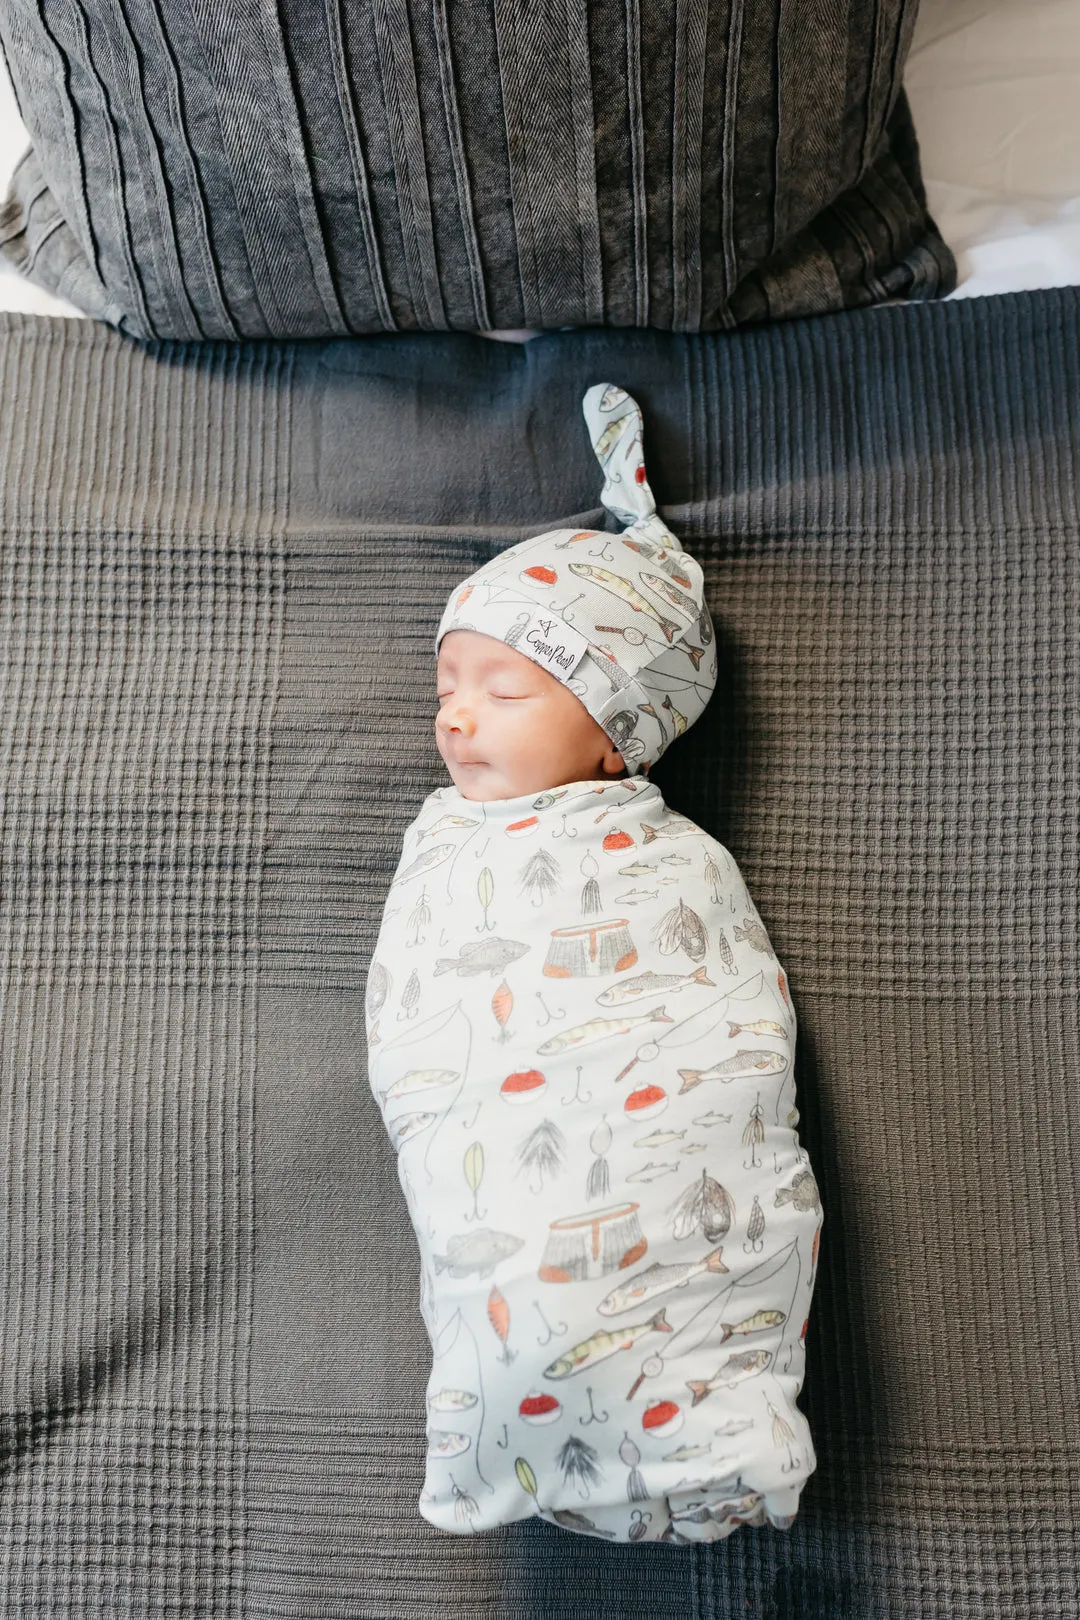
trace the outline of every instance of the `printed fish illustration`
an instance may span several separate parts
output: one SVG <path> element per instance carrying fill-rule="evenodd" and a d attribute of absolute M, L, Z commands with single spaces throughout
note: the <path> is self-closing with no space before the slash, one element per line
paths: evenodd
<path fill-rule="evenodd" d="M 471 1438 L 464 1434 L 437 1430 L 429 1432 L 427 1455 L 447 1459 L 462 1455 L 471 1446 Z"/>
<path fill-rule="evenodd" d="M 481 824 L 474 818 L 451 814 L 447 814 L 439 818 L 432 826 L 418 830 L 417 841 L 424 837 L 430 837 L 436 834 L 453 828 L 470 827 L 475 827 Z"/>
<path fill-rule="evenodd" d="M 675 739 L 679 737 L 687 730 L 687 719 L 671 702 L 670 696 L 665 695 L 661 705 L 671 714 Z"/>
<path fill-rule="evenodd" d="M 587 648 L 598 666 L 610 682 L 613 692 L 627 689 L 631 685 L 630 677 L 607 648 L 590 642 Z"/>
<path fill-rule="evenodd" d="M 638 1026 L 655 1022 L 674 1023 L 674 1019 L 665 1013 L 662 1005 L 647 1014 L 610 1019 L 595 1018 L 560 1033 L 536 1048 L 539 1055 L 549 1055 L 626 1033 Z"/>
<path fill-rule="evenodd" d="M 704 1070 L 682 1069 L 678 1071 L 683 1083 L 679 1095 L 684 1094 L 705 1081 L 718 1080 L 728 1082 L 740 1078 L 778 1073 L 787 1067 L 788 1059 L 786 1055 L 778 1052 L 755 1050 L 742 1050 L 731 1057 Z"/>
<path fill-rule="evenodd" d="M 614 985 L 596 997 L 598 1004 L 605 1006 L 618 1006 L 630 1001 L 666 992 L 672 994 L 693 985 L 715 987 L 715 982 L 708 977 L 706 969 L 702 967 L 687 975 L 673 975 L 658 974 L 650 970 Z"/>
<path fill-rule="evenodd" d="M 658 625 L 669 644 L 681 627 L 676 623 L 666 618 L 623 577 L 588 564 L 570 563 L 571 572 L 595 582 L 603 589 L 627 602 L 635 612 L 644 613 Z"/>
<path fill-rule="evenodd" d="M 595 452 L 602 465 L 609 458 L 623 432 L 626 423 L 632 420 L 635 413 L 630 411 L 615 419 L 609 423 L 594 444 Z"/>
<path fill-rule="evenodd" d="M 625 1181 L 632 1183 L 644 1183 L 656 1180 L 664 1175 L 675 1172 L 678 1168 L 677 1164 L 657 1164 L 650 1161 L 638 1171 L 625 1175 Z"/>
<path fill-rule="evenodd" d="M 623 541 L 630 549 L 654 562 L 678 584 L 688 590 L 692 588 L 692 581 L 682 570 L 679 564 L 669 558 L 667 552 L 654 546 L 650 543 L 626 539 L 624 536 Z"/>
<path fill-rule="evenodd" d="M 550 1379 L 560 1379 L 574 1375 L 620 1351 L 628 1349 L 641 1337 L 653 1331 L 669 1333 L 673 1331 L 666 1319 L 666 1310 L 662 1309 L 645 1322 L 627 1326 L 620 1330 L 600 1330 L 574 1346 L 545 1369 L 543 1376 Z"/>
<path fill-rule="evenodd" d="M 757 918 L 744 918 L 741 930 L 737 925 L 734 929 L 734 938 L 738 941 L 746 940 L 753 949 L 769 956 L 774 956 L 765 928 Z"/>
<path fill-rule="evenodd" d="M 672 1289 L 686 1287 L 695 1278 L 705 1273 L 714 1274 L 727 1273 L 729 1269 L 722 1262 L 722 1247 L 717 1247 L 699 1261 L 670 1264 L 657 1263 L 638 1273 L 613 1289 L 597 1307 L 599 1313 L 607 1316 L 616 1315 L 645 1303 L 657 1295 Z"/>
<path fill-rule="evenodd" d="M 761 1492 L 746 1491 L 741 1496 L 715 1503 L 704 1502 L 672 1509 L 671 1516 L 673 1524 L 704 1524 L 710 1521 L 721 1525 L 728 1519 L 743 1521 L 765 1500 Z"/>
<path fill-rule="evenodd" d="M 617 385 L 610 384 L 605 387 L 598 404 L 599 411 L 606 414 L 629 398 L 627 391 Z"/>
<path fill-rule="evenodd" d="M 786 1313 L 775 1310 L 761 1310 L 733 1325 L 724 1322 L 720 1323 L 722 1330 L 721 1345 L 736 1334 L 746 1335 L 779 1326 L 786 1320 Z"/>
<path fill-rule="evenodd" d="M 547 791 L 541 794 L 533 801 L 532 808 L 538 810 L 549 808 L 560 799 L 570 790 L 566 787 Z"/>
<path fill-rule="evenodd" d="M 438 1274 L 445 1270 L 451 1278 L 462 1279 L 473 1273 L 481 1279 L 491 1276 L 496 1266 L 523 1248 L 524 1240 L 511 1234 L 481 1227 L 473 1233 L 452 1235 L 446 1242 L 447 1254 L 432 1256 Z"/>
<path fill-rule="evenodd" d="M 381 963 L 373 959 L 370 965 L 366 987 L 366 1009 L 369 1022 L 373 1023 L 385 1002 L 391 986 L 391 977 Z"/>
<path fill-rule="evenodd" d="M 676 853 L 672 853 L 661 857 L 664 864 L 671 865 L 687 865 L 691 864 L 689 857 L 686 857 Z"/>
<path fill-rule="evenodd" d="M 760 1019 L 751 1023 L 742 1023 L 728 1022 L 728 1038 L 733 1038 L 742 1033 L 748 1033 L 761 1036 L 770 1035 L 787 1039 L 787 1032 L 783 1026 L 777 1022 L 765 1019 Z"/>
<path fill-rule="evenodd" d="M 700 610 L 697 604 L 692 598 L 676 588 L 669 579 L 642 569 L 640 577 L 647 586 L 667 601 L 670 606 L 687 615 L 689 621 L 693 622 L 698 618 Z"/>
<path fill-rule="evenodd" d="M 620 876 L 637 877 L 655 873 L 656 869 L 655 863 L 636 862 L 628 866 L 617 869 Z"/>
<path fill-rule="evenodd" d="M 663 1456 L 662 1460 L 668 1462 L 682 1462 L 696 1459 L 709 1453 L 711 1449 L 710 1443 L 695 1445 L 683 1445 L 674 1451 Z"/>
<path fill-rule="evenodd" d="M 403 1098 L 417 1092 L 446 1086 L 459 1077 L 460 1071 L 433 1069 L 411 1070 L 392 1084 L 383 1094 L 384 1103 Z"/>
<path fill-rule="evenodd" d="M 570 1530 L 588 1533 L 607 1539 L 612 1539 L 617 1535 L 615 1531 L 608 1529 L 600 1529 L 585 1515 L 575 1510 L 560 1509 L 553 1511 L 553 1517 L 558 1524 Z"/>
<path fill-rule="evenodd" d="M 404 883 L 417 876 L 429 872 L 446 861 L 455 850 L 455 844 L 448 843 L 429 847 L 404 869 L 395 876 L 391 885 Z"/>
<path fill-rule="evenodd" d="M 674 817 L 657 827 L 644 823 L 640 824 L 644 836 L 643 843 L 647 844 L 658 838 L 674 839 L 693 835 L 701 831 L 691 820 L 679 817 Z"/>
<path fill-rule="evenodd" d="M 763 1348 L 756 1350 L 736 1353 L 728 1357 L 710 1380 L 686 1380 L 693 1397 L 692 1405 L 696 1406 L 721 1385 L 731 1387 L 762 1372 L 771 1363 L 772 1354 Z"/>
<path fill-rule="evenodd" d="M 437 960 L 434 969 L 434 976 L 454 971 L 464 978 L 490 972 L 493 977 L 503 972 L 507 966 L 527 954 L 528 946 L 519 942 L 493 937 L 486 940 L 467 943 L 462 946 L 457 958 L 444 958 Z"/>
<path fill-rule="evenodd" d="M 654 889 L 649 890 L 640 888 L 633 888 L 616 897 L 616 903 L 622 904 L 636 905 L 656 897 L 658 890 Z"/>
<path fill-rule="evenodd" d="M 703 606 L 698 623 L 698 629 L 701 640 L 706 645 L 712 644 L 713 636 L 713 630 L 710 613 L 707 606 Z"/>
<path fill-rule="evenodd" d="M 469 1410 L 477 1404 L 478 1396 L 471 1392 L 447 1387 L 428 1398 L 427 1405 L 430 1412 L 441 1414 Z"/>
<path fill-rule="evenodd" d="M 729 1124 L 732 1118 L 731 1114 L 726 1115 L 713 1111 L 704 1115 L 695 1117 L 692 1123 L 702 1127 L 709 1128 L 718 1124 Z"/>
<path fill-rule="evenodd" d="M 808 1169 L 802 1169 L 794 1177 L 792 1186 L 778 1189 L 775 1196 L 775 1204 L 779 1206 L 788 1202 L 793 1203 L 795 1208 L 803 1213 L 820 1208 L 820 1195 L 813 1173 Z"/>
<path fill-rule="evenodd" d="M 633 1143 L 634 1147 L 650 1149 L 662 1147 L 672 1142 L 680 1140 L 685 1136 L 686 1130 L 675 1131 L 658 1129 L 647 1136 L 638 1139 Z"/>
<path fill-rule="evenodd" d="M 433 1123 L 437 1116 L 434 1112 L 416 1112 L 390 1121 L 387 1127 L 395 1147 L 399 1147 L 426 1129 Z"/>

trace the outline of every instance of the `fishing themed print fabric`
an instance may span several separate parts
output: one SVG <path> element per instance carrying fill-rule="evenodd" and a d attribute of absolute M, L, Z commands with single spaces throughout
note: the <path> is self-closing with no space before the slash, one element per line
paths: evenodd
<path fill-rule="evenodd" d="M 421 1255 L 421 1307 L 434 1352 L 427 1392 L 427 1467 L 419 1511 L 447 1532 L 474 1533 L 536 1514 L 569 1530 L 622 1541 L 712 1542 L 745 1525 L 790 1526 L 816 1459 L 807 1422 L 797 1405 L 822 1218 L 816 1181 L 796 1133 L 794 1058 L 797 1027 L 785 975 L 730 852 L 690 820 L 668 808 L 657 784 L 636 776 L 613 782 L 578 782 L 520 798 L 467 801 L 452 784 L 433 791 L 406 832 L 367 979 L 369 1079 L 392 1143 Z"/>
<path fill-rule="evenodd" d="M 601 503 L 628 528 L 617 534 L 590 530 L 554 529 L 504 548 L 469 577 L 450 597 L 436 631 L 435 650 L 451 630 L 476 630 L 506 642 L 570 688 L 620 751 L 629 775 L 641 774 L 700 717 L 712 696 L 717 676 L 717 646 L 704 593 L 702 568 L 660 518 L 644 466 L 642 410 L 620 386 L 600 383 L 587 390 L 582 405 L 587 431 L 604 476 Z"/>

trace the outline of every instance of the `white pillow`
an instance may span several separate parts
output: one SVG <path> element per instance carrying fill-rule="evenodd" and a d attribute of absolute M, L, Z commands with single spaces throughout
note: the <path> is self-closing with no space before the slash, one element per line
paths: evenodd
<path fill-rule="evenodd" d="M 83 313 L 66 302 L 53 296 L 17 273 L 6 257 L 0 254 L 0 310 L 79 317 Z M 5 64 L 0 54 L 0 208 L 6 194 L 9 182 L 16 165 L 29 144 L 29 137 L 20 116 Z"/>
<path fill-rule="evenodd" d="M 905 73 L 931 214 L 958 261 L 958 297 L 1080 283 L 1080 3 L 1076 0 L 923 0 Z"/>

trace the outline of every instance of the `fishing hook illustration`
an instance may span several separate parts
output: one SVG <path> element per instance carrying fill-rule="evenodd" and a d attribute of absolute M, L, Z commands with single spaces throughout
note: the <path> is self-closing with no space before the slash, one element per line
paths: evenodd
<path fill-rule="evenodd" d="M 547 1320 L 539 1301 L 535 1300 L 534 1304 L 547 1331 L 546 1337 L 537 1337 L 537 1345 L 546 1346 L 556 1336 L 563 1336 L 568 1330 L 568 1324 L 564 1322 L 554 1329 Z"/>
<path fill-rule="evenodd" d="M 581 592 L 578 597 L 572 599 L 571 603 L 562 608 L 557 602 L 549 605 L 549 610 L 557 612 L 566 624 L 573 624 L 577 616 L 569 611 L 572 603 L 584 599 L 585 593 Z"/>
<path fill-rule="evenodd" d="M 561 837 L 576 838 L 578 835 L 578 829 L 568 830 L 566 824 L 566 814 L 561 812 L 561 819 L 563 824 L 562 831 L 557 831 L 551 834 L 553 840 Z"/>
<path fill-rule="evenodd" d="M 565 1009 L 560 1009 L 553 1013 L 549 1011 L 546 1006 L 541 992 L 535 992 L 536 995 L 546 1015 L 545 1019 L 536 1021 L 536 1027 L 543 1027 L 548 1023 L 553 1021 L 560 1020 L 566 1016 Z"/>
<path fill-rule="evenodd" d="M 609 550 L 609 540 L 605 537 L 600 548 L 589 550 L 588 555 L 593 558 L 599 558 L 608 562 L 615 562 L 614 553 Z"/>
<path fill-rule="evenodd" d="M 504 1439 L 496 1439 L 496 1444 L 500 1449 L 508 1449 L 508 1428 L 505 1422 L 502 1426 Z"/>
<path fill-rule="evenodd" d="M 439 945 L 442 946 L 446 946 L 450 944 L 450 940 L 444 927 L 440 934 Z"/>
<path fill-rule="evenodd" d="M 481 1212 L 478 1207 L 478 1189 L 474 1191 L 474 1210 L 472 1214 L 467 1213 L 463 1218 L 465 1222 L 469 1223 L 487 1218 L 488 1211 Z"/>
<path fill-rule="evenodd" d="M 475 1124 L 477 1118 L 483 1101 L 478 1100 L 476 1106 L 472 1120 L 467 1122 L 462 1120 L 462 1127 L 467 1130 L 471 1130 Z"/>
<path fill-rule="evenodd" d="M 562 1106 L 570 1106 L 575 1102 L 588 1103 L 592 1098 L 592 1091 L 581 1092 L 581 1081 L 582 1065 L 578 1065 L 575 1092 L 571 1097 L 565 1097 L 561 1099 Z"/>
<path fill-rule="evenodd" d="M 587 1387 L 586 1392 L 589 1402 L 589 1416 L 579 1418 L 579 1425 L 584 1426 L 594 1423 L 606 1423 L 609 1419 L 609 1413 L 605 1410 L 601 1417 L 596 1413 L 593 1401 L 593 1395 L 591 1387 Z"/>

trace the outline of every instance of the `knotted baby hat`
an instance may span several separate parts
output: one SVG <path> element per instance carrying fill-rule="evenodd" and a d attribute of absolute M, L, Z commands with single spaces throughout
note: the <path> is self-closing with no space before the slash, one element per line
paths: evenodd
<path fill-rule="evenodd" d="M 626 528 L 621 534 L 569 529 L 551 530 L 508 547 L 455 587 L 444 610 L 435 639 L 436 656 L 442 638 L 452 630 L 469 629 L 503 640 L 568 685 L 619 750 L 631 776 L 646 770 L 703 712 L 716 683 L 717 659 L 712 623 L 704 598 L 702 569 L 660 519 L 644 467 L 642 414 L 635 400 L 622 388 L 602 382 L 584 395 L 583 410 L 593 447 L 605 476 L 601 502 Z"/>

